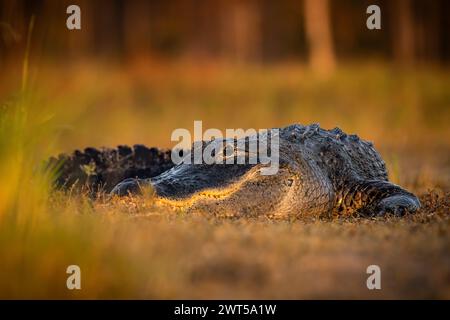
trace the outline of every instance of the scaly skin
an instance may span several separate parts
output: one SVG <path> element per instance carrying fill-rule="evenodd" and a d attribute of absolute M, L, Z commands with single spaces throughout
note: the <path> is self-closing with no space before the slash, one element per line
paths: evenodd
<path fill-rule="evenodd" d="M 59 168 L 59 175 L 55 182 L 55 186 L 60 189 L 71 189 L 87 191 L 94 194 L 100 191 L 109 192 L 120 182 L 128 178 L 148 178 L 156 176 L 174 166 L 170 158 L 170 150 L 162 150 L 154 148 L 148 148 L 142 145 L 134 145 L 132 148 L 127 146 L 119 146 L 115 149 L 103 148 L 104 149 L 87 148 L 82 151 L 76 150 L 71 155 L 61 154 L 56 158 L 52 158 L 48 161 L 47 166 Z"/>
<path fill-rule="evenodd" d="M 325 130 L 315 124 L 307 126 L 292 125 L 279 130 L 279 156 L 280 168 L 276 175 L 261 175 L 262 164 L 180 164 L 172 167 L 165 161 L 161 163 L 169 169 L 158 175 L 130 177 L 113 188 L 112 193 L 120 196 L 139 192 L 144 185 L 155 189 L 157 203 L 181 208 L 187 211 L 201 211 L 217 215 L 249 216 L 268 215 L 325 216 L 358 214 L 373 215 L 389 213 L 398 214 L 416 211 L 420 206 L 418 199 L 411 193 L 389 182 L 384 162 L 370 143 L 360 139 L 355 135 L 347 135 L 339 129 Z M 214 143 L 223 144 L 222 139 L 203 143 L 202 148 Z M 261 138 L 262 136 L 246 137 L 247 141 Z M 238 141 L 228 140 L 236 146 Z"/>

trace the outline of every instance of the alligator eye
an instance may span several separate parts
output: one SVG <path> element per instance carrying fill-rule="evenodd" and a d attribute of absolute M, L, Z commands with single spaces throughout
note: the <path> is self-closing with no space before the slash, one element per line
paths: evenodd
<path fill-rule="evenodd" d="M 225 155 L 233 155 L 234 153 L 234 147 L 231 145 L 227 144 L 224 149 Z"/>

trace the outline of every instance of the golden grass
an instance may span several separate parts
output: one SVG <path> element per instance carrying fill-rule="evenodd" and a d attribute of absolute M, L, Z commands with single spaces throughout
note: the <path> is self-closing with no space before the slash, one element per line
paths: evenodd
<path fill-rule="evenodd" d="M 0 298 L 450 298 L 449 142 L 450 76 L 444 71 L 399 72 L 382 66 L 353 66 L 344 68 L 327 81 L 316 79 L 300 66 L 237 69 L 214 66 L 199 67 L 175 65 L 162 67 L 144 64 L 122 68 L 111 66 L 96 66 L 87 63 L 59 68 L 44 66 L 32 86 L 14 93 L 15 77 L 0 77 L 0 94 L 5 100 L 0 115 Z M 250 127 L 263 128 L 297 122 L 304 123 L 319 122 L 325 127 L 339 126 L 374 142 L 386 158 L 393 180 L 420 194 L 424 207 L 418 214 L 404 218 L 324 220 L 218 219 L 202 215 L 187 215 L 180 211 L 163 212 L 154 208 L 151 198 L 100 199 L 49 191 L 50 175 L 43 175 L 38 165 L 51 154 L 79 147 L 141 143 L 168 147 L 171 130 L 180 127 L 191 128 L 193 119 L 201 119 L 210 128 Z M 382 269 L 382 291 L 369 291 L 366 287 L 366 266 L 377 263 Z M 66 288 L 66 267 L 71 264 L 80 265 L 82 273 L 82 291 L 71 291 Z"/>
<path fill-rule="evenodd" d="M 110 202 L 90 202 L 85 198 L 59 199 L 53 204 L 52 220 L 42 221 L 40 226 L 27 232 L 2 223 L 0 233 L 2 258 L 1 297 L 6 298 L 426 298 L 449 298 L 449 250 L 450 244 L 449 227 L 449 195 L 429 195 L 421 198 L 426 207 L 418 214 L 404 218 L 353 219 L 333 220 L 271 220 L 266 218 L 250 219 L 217 219 L 204 216 L 187 216 L 179 213 L 156 211 L 151 204 L 141 199 L 126 199 Z M 82 272 L 82 291 L 68 291 L 65 286 L 65 268 L 71 264 L 80 265 Z M 378 264 L 382 270 L 382 291 L 368 291 L 365 285 L 367 265 Z"/>

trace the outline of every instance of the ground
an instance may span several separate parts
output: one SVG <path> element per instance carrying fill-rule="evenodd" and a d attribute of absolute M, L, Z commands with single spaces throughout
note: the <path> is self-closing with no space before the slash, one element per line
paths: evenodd
<path fill-rule="evenodd" d="M 148 70 L 139 65 L 126 71 L 88 66 L 64 70 L 73 76 L 64 83 L 58 77 L 62 69 L 42 68 L 44 76 L 37 84 L 40 93 L 14 100 L 2 109 L 0 127 L 0 259 L 0 298 L 316 298 L 450 298 L 450 156 L 449 133 L 450 73 L 430 70 L 403 72 L 384 66 L 345 67 L 329 80 L 314 79 L 299 66 L 244 70 L 208 68 L 200 69 L 178 66 L 161 69 L 151 65 Z M 92 199 L 87 196 L 49 190 L 47 177 L 36 173 L 36 164 L 50 155 L 80 147 L 139 143 L 168 147 L 171 129 L 182 127 L 192 129 L 194 119 L 204 120 L 207 126 L 223 129 L 228 127 L 261 128 L 291 124 L 319 122 L 325 128 L 341 127 L 345 131 L 373 141 L 387 163 L 391 180 L 418 195 L 423 206 L 417 214 L 404 217 L 321 219 L 223 219 L 155 208 L 151 198 Z M 66 268 L 73 263 L 81 267 L 81 290 L 68 290 Z M 381 269 L 381 290 L 368 290 L 366 267 L 377 264 Z M 8 98 L 13 79 L 0 79 L 0 96 Z"/>

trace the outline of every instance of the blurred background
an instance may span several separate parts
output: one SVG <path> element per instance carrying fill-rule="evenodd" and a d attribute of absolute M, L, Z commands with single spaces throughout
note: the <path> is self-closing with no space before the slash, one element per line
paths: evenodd
<path fill-rule="evenodd" d="M 289 61 L 318 63 L 317 68 L 331 68 L 339 61 L 366 61 L 372 58 L 403 64 L 431 63 L 444 64 L 450 61 L 450 23 L 448 17 L 450 5 L 447 1 L 394 0 L 388 1 L 366 0 L 346 0 L 342 1 L 324 0 L 286 0 L 280 1 L 258 0 L 179 0 L 163 1 L 125 0 L 69 1 L 45 0 L 1 0 L 2 37 L 2 58 L 8 62 L 17 58 L 17 52 L 24 49 L 24 39 L 31 15 L 36 15 L 36 25 L 34 39 L 45 51 L 45 57 L 65 61 L 76 58 L 115 59 L 125 63 L 142 56 L 172 60 L 189 59 L 225 60 L 234 63 L 257 64 L 277 63 Z M 82 31 L 71 32 L 65 28 L 66 8 L 71 4 L 79 5 L 82 13 Z M 366 27 L 366 8 L 373 4 L 379 5 L 382 15 L 382 30 L 370 32 Z"/>
<path fill-rule="evenodd" d="M 84 0 L 0 0 L 0 296 L 4 298 L 298 298 L 449 298 L 449 276 L 450 105 L 450 2 L 446 0 L 368 0 L 168 0 L 164 1 Z M 82 148 L 142 143 L 150 146 L 171 147 L 170 135 L 175 128 L 193 129 L 193 120 L 203 120 L 203 128 L 269 128 L 298 123 L 319 123 L 326 129 L 337 127 L 373 142 L 387 163 L 390 179 L 418 195 L 424 208 L 416 215 L 399 219 L 363 219 L 303 222 L 242 219 L 225 221 L 208 217 L 202 218 L 154 208 L 151 199 L 107 201 L 51 190 L 51 177 L 36 168 L 49 156 Z M 383 268 L 383 291 L 367 291 L 365 269 L 374 262 Z M 82 268 L 82 291 L 66 289 L 66 266 L 77 263 Z M 381 30 L 366 29 L 367 8 L 374 3 L 381 8 Z M 81 8 L 81 30 L 68 30 L 66 8 L 74 3 Z"/>
<path fill-rule="evenodd" d="M 408 150 L 420 156 L 438 155 L 442 162 L 449 163 L 450 79 L 449 67 L 450 57 L 450 2 L 444 1 L 392 0 L 388 1 L 330 0 L 229 0 L 113 1 L 1 0 L 0 8 L 0 99 L 5 102 L 17 95 L 23 75 L 21 70 L 25 57 L 29 60 L 28 83 L 35 93 L 32 111 L 56 127 L 53 153 L 79 148 L 141 143 L 166 147 L 171 147 L 170 134 L 177 127 L 192 129 L 194 120 L 203 120 L 205 128 L 268 128 L 296 123 L 319 123 L 326 128 L 338 127 L 374 142 L 386 158 L 397 164 Z M 81 30 L 68 30 L 66 26 L 66 7 L 75 3 L 81 8 Z M 376 3 L 381 9 L 381 30 L 370 30 L 366 27 L 367 7 Z M 34 20 L 27 56 L 27 36 L 32 16 Z M 414 161 L 414 167 L 430 160 Z"/>

